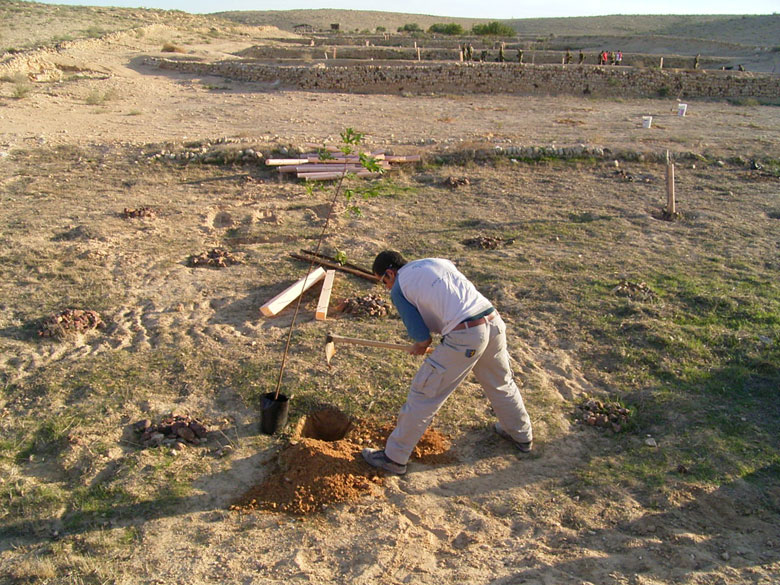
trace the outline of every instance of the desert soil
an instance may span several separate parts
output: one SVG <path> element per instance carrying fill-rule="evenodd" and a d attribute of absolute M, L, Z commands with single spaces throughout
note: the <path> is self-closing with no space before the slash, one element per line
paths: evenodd
<path fill-rule="evenodd" d="M 674 100 L 597 100 L 572 97 L 358 95 L 296 91 L 162 71 L 144 63 L 145 55 L 158 56 L 165 32 L 75 44 L 50 58 L 79 78 L 38 85 L 23 99 L 13 99 L 11 83 L 0 84 L 0 185 L 4 191 L 3 222 L 25 222 L 30 245 L 46 247 L 53 233 L 72 233 L 64 243 L 110 267 L 115 281 L 104 286 L 124 288 L 127 305 L 104 314 L 111 334 L 85 343 L 54 345 L 4 335 L 2 365 L 15 379 L 34 375 L 38 368 L 98 352 L 120 352 L 190 336 L 197 351 L 219 352 L 222 344 L 263 345 L 283 338 L 285 322 L 264 323 L 256 311 L 263 298 L 233 289 L 217 271 L 191 269 L 143 256 L 146 238 L 190 238 L 192 253 L 206 250 L 219 227 L 272 206 L 276 183 L 247 185 L 205 205 L 197 188 L 172 184 L 168 193 L 147 191 L 138 175 L 130 175 L 126 193 L 103 191 L 104 203 L 65 200 L 65 207 L 43 194 L 37 214 L 12 191 L 19 183 L 15 152 L 45 159 L 74 148 L 106 153 L 102 161 L 73 161 L 50 177 L 45 162 L 37 172 L 26 166 L 29 180 L 67 189 L 69 182 L 93 181 L 96 189 L 112 160 L 147 144 L 230 137 L 266 146 L 332 142 L 346 126 L 367 133 L 367 145 L 425 154 L 480 145 L 599 145 L 617 150 L 694 152 L 723 158 L 777 156 L 780 122 L 777 108 L 740 106 L 705 101 L 690 103 L 687 117 L 677 117 Z M 451 462 L 413 461 L 406 477 L 384 477 L 365 496 L 304 516 L 264 511 L 235 512 L 229 506 L 271 474 L 274 449 L 257 451 L 256 442 L 236 441 L 228 463 L 221 459 L 195 483 L 195 495 L 182 499 L 175 512 L 130 519 L 138 529 L 138 545 L 111 560 L 116 582 L 153 583 L 423 583 L 644 584 L 679 583 L 768 584 L 780 581 L 780 524 L 776 515 L 749 513 L 759 496 L 749 484 L 738 482 L 717 488 L 687 486 L 644 500 L 621 488 L 597 492 L 565 490 L 565 477 L 581 460 L 615 448 L 608 437 L 576 427 L 568 414 L 573 400 L 594 390 L 571 351 L 550 341 L 556 334 L 532 316 L 522 330 L 536 335 L 511 340 L 517 377 L 528 389 L 529 410 L 546 401 L 561 405 L 553 420 L 538 420 L 538 445 L 533 455 L 522 457 L 490 431 L 488 422 L 451 429 Z M 404 235 L 389 226 L 364 231 L 344 221 L 345 238 L 367 258 L 378 248 L 400 244 Z M 32 535 L 0 545 L 0 565 L 20 583 L 20 561 L 40 539 Z M 130 236 L 124 219 L 109 217 L 112 210 L 155 203 L 163 213 Z M 201 58 L 221 58 L 248 45 L 247 41 L 214 42 L 186 47 Z M 249 428 L 258 413 L 223 400 L 233 419 Z M 70 232 L 98 215 L 108 218 L 98 237 Z M 598 188 L 572 168 L 564 189 Z M 4 331 L 19 325 L 12 299 L 4 298 Z M 278 187 L 289 201 L 302 196 L 303 187 L 287 184 Z M 270 291 L 280 276 L 270 273 L 256 276 Z M 545 425 L 565 431 L 554 441 L 545 440 Z M 661 244 L 649 237 L 637 244 L 654 251 Z M 95 93 L 111 98 L 94 105 L 84 103 Z M 486 218 L 499 218 L 501 210 L 485 205 Z M 655 116 L 652 129 L 641 128 L 643 115 Z M 244 283 L 256 277 L 234 267 Z M 393 412 L 370 413 L 391 421 Z M 459 391 L 478 392 L 472 382 Z"/>

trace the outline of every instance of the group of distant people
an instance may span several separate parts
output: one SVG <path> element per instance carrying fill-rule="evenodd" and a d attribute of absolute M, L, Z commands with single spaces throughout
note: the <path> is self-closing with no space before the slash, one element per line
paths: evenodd
<path fill-rule="evenodd" d="M 599 55 L 599 65 L 622 65 L 623 56 L 622 51 L 611 51 L 603 50 Z"/>
<path fill-rule="evenodd" d="M 622 65 L 623 59 L 623 54 L 621 50 L 613 51 L 604 50 L 598 53 L 598 65 Z M 477 61 L 484 62 L 488 60 L 488 51 L 484 50 L 477 56 L 471 43 L 460 45 L 461 59 L 467 61 Z M 506 62 L 511 59 L 505 53 L 505 46 L 502 42 L 499 47 L 497 62 Z M 514 59 L 517 63 L 524 64 L 524 50 L 518 47 Z M 562 60 L 562 64 L 569 64 L 573 61 L 573 56 L 570 49 L 566 49 L 565 54 Z M 578 64 L 581 65 L 585 63 L 586 57 L 585 53 L 579 49 Z M 693 66 L 694 69 L 699 69 L 700 63 L 700 55 L 698 54 L 694 57 Z M 730 70 L 734 68 L 733 66 L 722 66 L 721 70 Z M 737 68 L 740 71 L 745 71 L 744 66 L 740 64 Z"/>

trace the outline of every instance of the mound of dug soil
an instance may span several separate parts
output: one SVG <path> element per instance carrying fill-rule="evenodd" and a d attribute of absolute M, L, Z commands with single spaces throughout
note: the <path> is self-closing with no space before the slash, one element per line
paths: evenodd
<path fill-rule="evenodd" d="M 231 510 L 242 511 L 263 510 L 284 512 L 297 515 L 306 515 L 320 511 L 330 505 L 355 500 L 366 495 L 378 495 L 384 482 L 383 472 L 371 467 L 362 459 L 361 452 L 365 445 L 382 446 L 393 427 L 390 423 L 379 426 L 363 421 L 353 421 L 337 409 L 328 408 L 304 417 L 298 424 L 290 442 L 278 455 L 276 470 L 261 484 L 250 489 L 231 506 Z M 454 459 L 448 452 L 450 445 L 448 438 L 436 430 L 428 429 L 412 454 L 413 459 L 429 463 L 441 463 Z"/>
<path fill-rule="evenodd" d="M 241 260 L 237 256 L 230 252 L 221 248 L 215 248 L 206 253 L 191 256 L 188 260 L 189 267 L 214 267 L 221 268 L 237 264 L 241 264 Z"/>
<path fill-rule="evenodd" d="M 388 314 L 389 306 L 386 300 L 377 294 L 373 293 L 361 297 L 343 299 L 334 309 L 335 312 L 345 313 L 363 317 L 386 317 Z"/>
<path fill-rule="evenodd" d="M 73 335 L 85 332 L 102 327 L 105 325 L 99 314 L 95 311 L 91 310 L 71 309 L 66 309 L 58 313 L 50 316 L 43 320 L 38 331 L 38 335 L 42 337 L 64 337 L 68 335 Z"/>

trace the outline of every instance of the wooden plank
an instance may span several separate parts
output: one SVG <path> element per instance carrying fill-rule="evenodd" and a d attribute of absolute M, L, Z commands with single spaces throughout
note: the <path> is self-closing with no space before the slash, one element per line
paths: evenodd
<path fill-rule="evenodd" d="M 283 165 L 277 167 L 279 173 L 296 173 L 303 165 L 294 164 L 290 165 Z"/>
<path fill-rule="evenodd" d="M 355 264 L 348 262 L 340 262 L 334 257 L 308 250 L 304 249 L 300 249 L 301 254 L 313 256 L 322 259 L 326 260 L 333 263 L 337 263 L 341 266 L 343 266 L 358 270 L 374 278 L 376 278 L 371 271 L 365 268 Z"/>
<path fill-rule="evenodd" d="M 345 174 L 342 172 L 307 172 L 303 173 L 299 172 L 297 176 L 300 178 L 308 180 L 336 180 L 341 178 Z M 379 177 L 383 173 L 364 171 L 359 171 L 355 172 L 347 170 L 347 174 L 353 174 L 358 177 L 362 178 L 371 177 Z"/>
<path fill-rule="evenodd" d="M 400 155 L 388 155 L 384 158 L 389 162 L 395 162 L 399 163 L 410 162 L 418 162 L 422 159 L 420 155 L 408 155 L 404 156 Z"/>
<path fill-rule="evenodd" d="M 268 166 L 276 166 L 287 165 L 302 164 L 308 162 L 308 159 L 292 158 L 285 159 L 267 159 L 265 163 Z"/>
<path fill-rule="evenodd" d="M 322 159 L 317 156 L 314 156 L 307 159 L 309 163 L 326 164 L 333 164 L 354 163 L 359 163 L 359 156 L 338 157 Z"/>
<path fill-rule="evenodd" d="M 349 164 L 336 168 L 331 165 L 325 165 L 309 163 L 308 164 L 290 165 L 278 166 L 278 173 L 307 172 L 342 172 L 346 166 L 347 173 L 366 169 L 363 166 L 358 164 Z"/>
<path fill-rule="evenodd" d="M 310 163 L 303 165 L 297 165 L 299 172 L 339 172 L 346 168 L 348 171 L 353 170 L 367 170 L 360 163 L 341 163 L 338 165 L 329 165 L 318 163 Z"/>
<path fill-rule="evenodd" d="M 335 276 L 335 269 L 327 270 L 321 291 L 315 315 L 315 320 L 326 320 L 327 316 L 328 308 Z"/>
<path fill-rule="evenodd" d="M 311 263 L 315 263 L 325 267 L 349 273 L 358 276 L 376 283 L 380 279 L 372 274 L 368 274 L 361 270 L 355 269 L 340 265 L 334 262 L 330 262 L 326 260 L 300 255 L 295 253 L 291 253 L 290 256 L 296 259 Z"/>
<path fill-rule="evenodd" d="M 325 270 L 320 265 L 307 276 L 309 277 L 304 277 L 274 297 L 263 305 L 260 310 L 264 316 L 273 316 L 277 314 L 294 300 L 317 282 L 325 277 Z"/>

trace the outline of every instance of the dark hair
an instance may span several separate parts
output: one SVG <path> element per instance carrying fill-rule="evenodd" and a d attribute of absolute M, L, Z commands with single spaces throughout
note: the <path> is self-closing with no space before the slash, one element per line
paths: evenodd
<path fill-rule="evenodd" d="M 373 273 L 380 276 L 384 274 L 388 269 L 394 269 L 396 270 L 404 266 L 407 262 L 406 260 L 398 251 L 386 250 L 379 253 L 375 259 L 372 268 Z"/>

